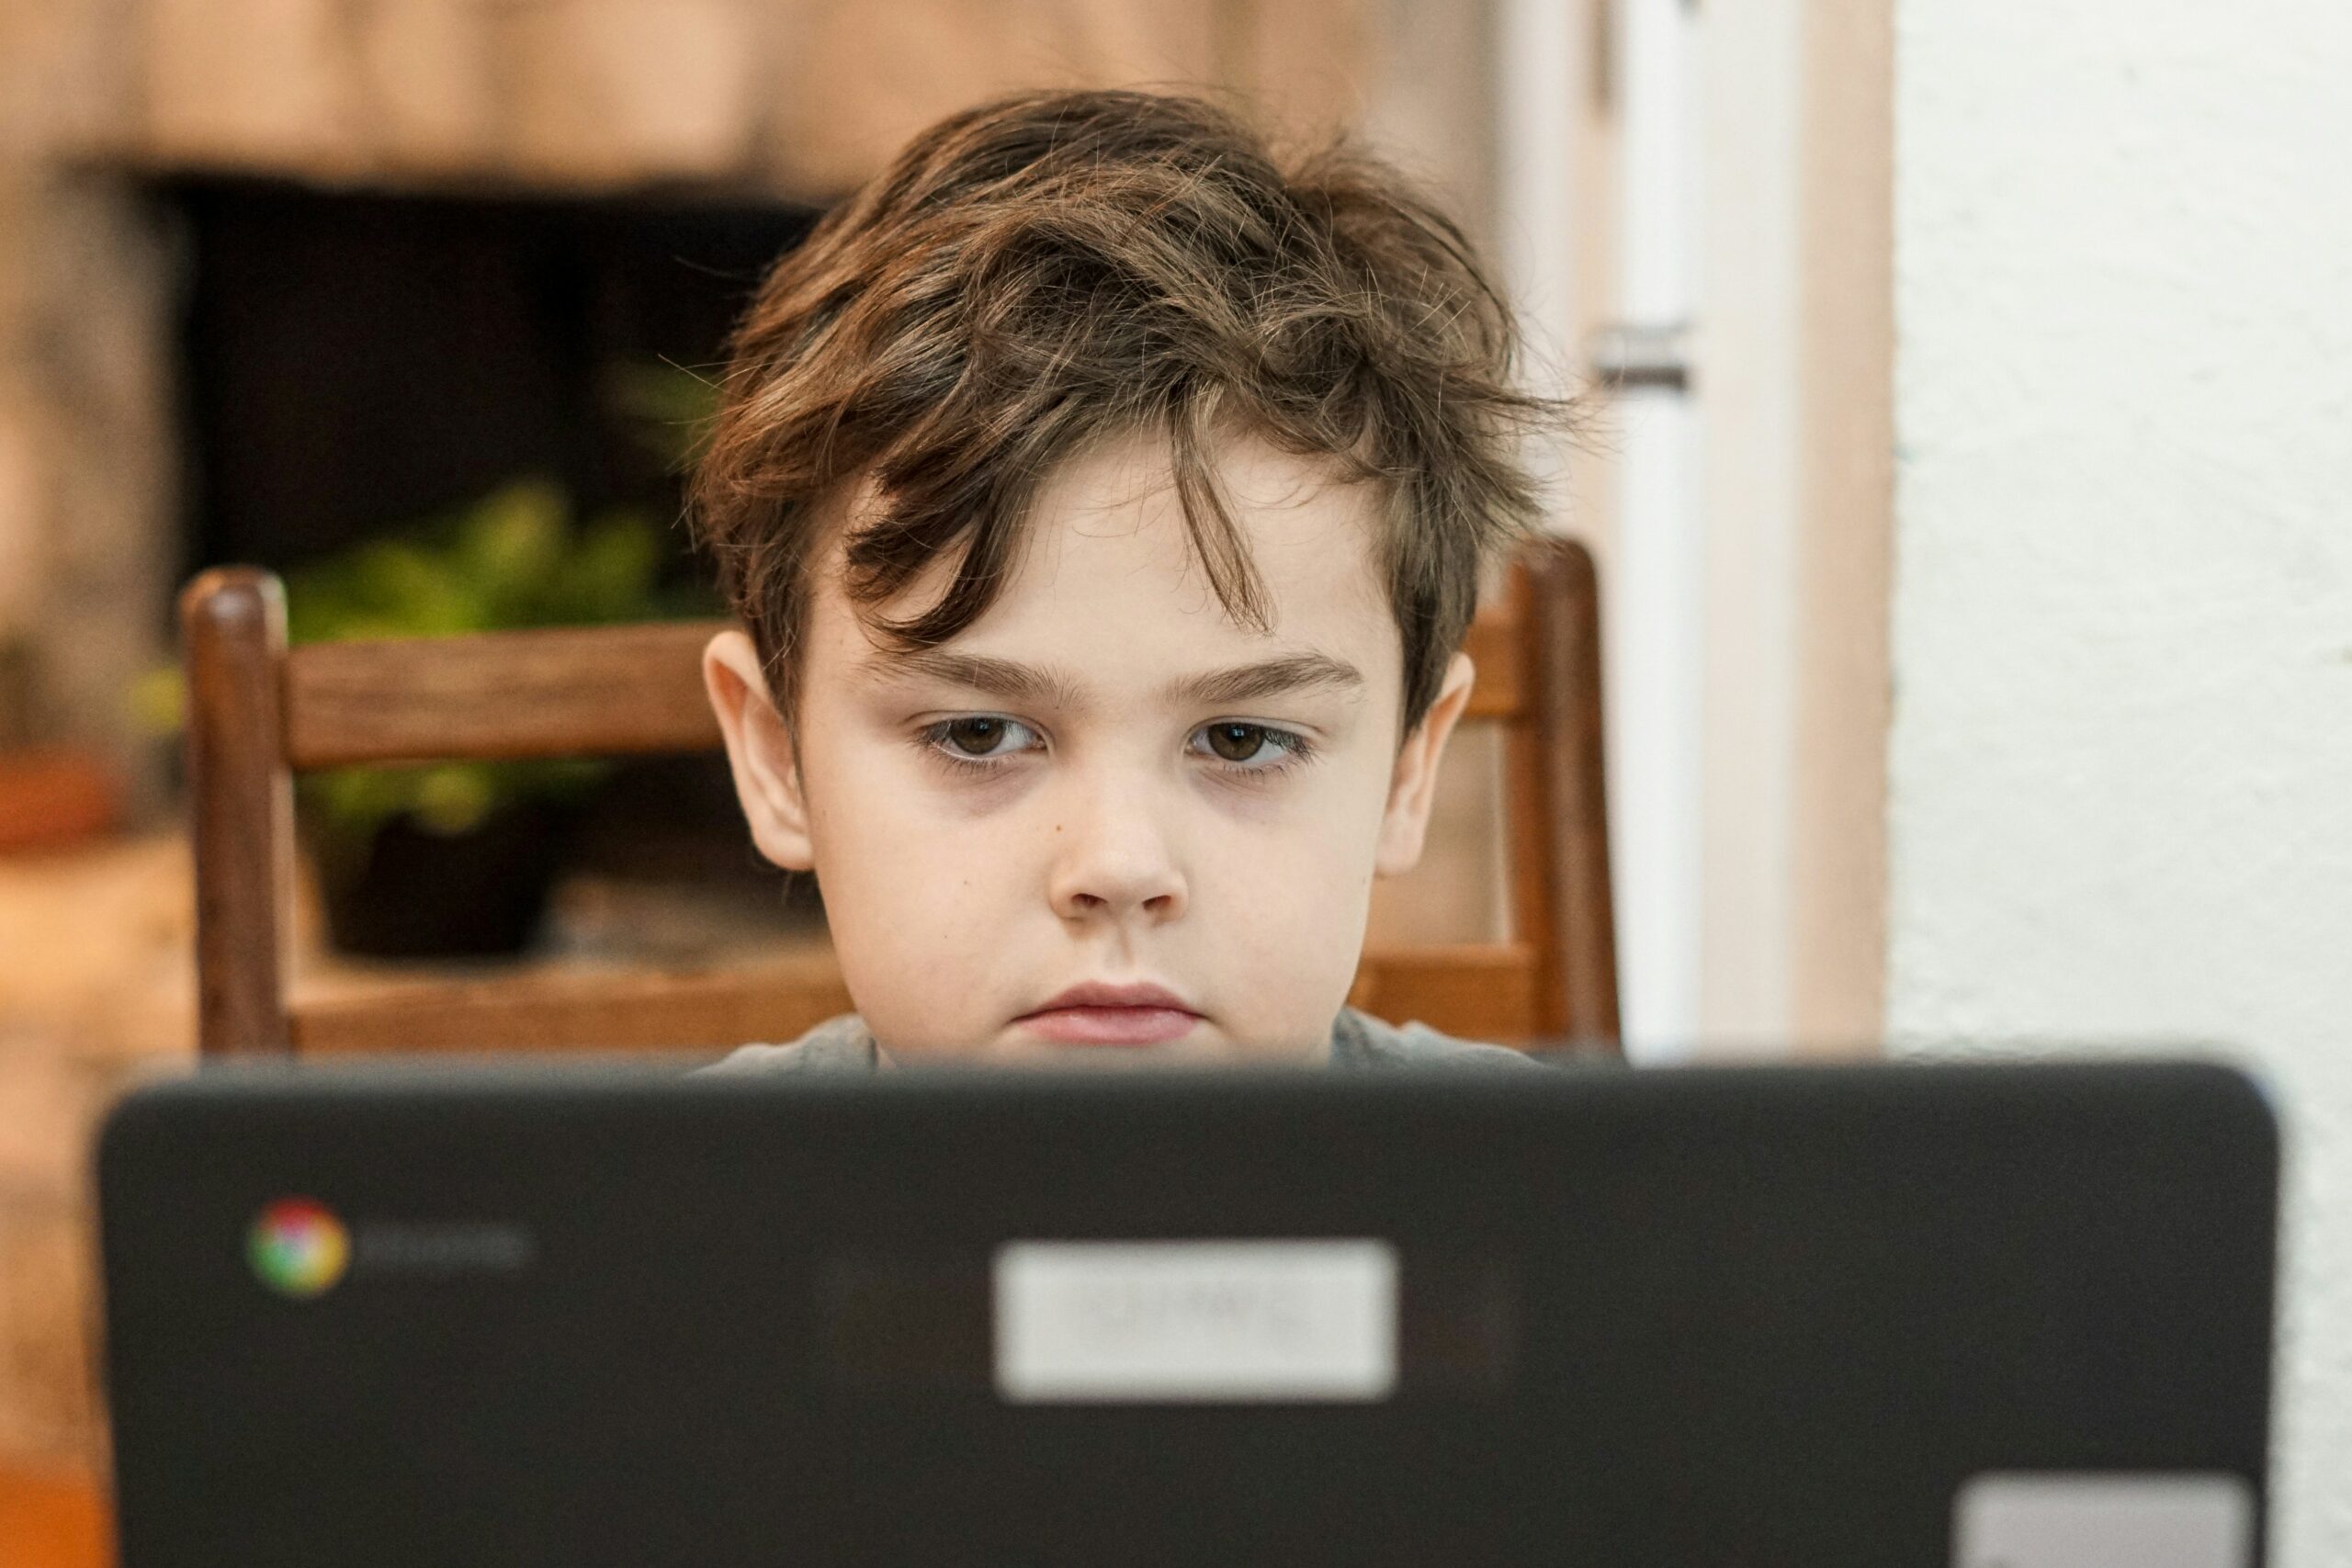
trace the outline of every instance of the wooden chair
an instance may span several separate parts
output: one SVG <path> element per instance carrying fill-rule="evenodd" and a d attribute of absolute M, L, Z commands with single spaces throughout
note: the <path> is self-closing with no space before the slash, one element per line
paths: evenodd
<path fill-rule="evenodd" d="M 663 624 L 287 648 L 282 587 L 268 572 L 233 566 L 202 573 L 181 596 L 197 890 L 200 1046 L 205 1055 L 361 1050 L 725 1047 L 748 1040 L 786 1040 L 851 1004 L 828 953 L 744 967 L 596 973 L 525 966 L 511 976 L 402 983 L 374 996 L 294 1002 L 287 987 L 293 886 L 292 773 L 350 764 L 696 751 L 720 744 L 700 681 L 699 654 L 717 623 Z M 1566 1037 L 1613 1049 L 1619 1030 L 1602 773 L 1598 608 L 1593 563 L 1582 547 L 1563 542 L 1517 561 L 1473 627 L 1468 646 L 1479 671 L 1467 717 L 1502 724 L 1512 936 L 1498 943 L 1366 952 L 1350 1000 L 1392 1021 L 1416 1019 L 1464 1037 L 1519 1042 Z"/>

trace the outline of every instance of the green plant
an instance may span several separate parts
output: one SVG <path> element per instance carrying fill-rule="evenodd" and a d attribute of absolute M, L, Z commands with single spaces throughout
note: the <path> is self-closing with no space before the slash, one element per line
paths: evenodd
<path fill-rule="evenodd" d="M 291 642 L 411 637 L 717 614 L 716 599 L 703 589 L 663 585 L 662 535 L 641 513 L 616 510 L 578 525 L 561 488 L 544 479 L 521 479 L 447 515 L 378 538 L 288 576 L 288 636 Z M 389 821 L 405 815 L 426 830 L 454 835 L 477 826 L 503 805 L 528 799 L 575 799 L 608 773 L 610 765 L 584 759 L 502 763 L 458 762 L 399 768 L 356 768 L 305 774 L 298 784 L 306 827 L 330 857 L 355 854 Z M 597 390 L 607 409 L 633 438 L 674 473 L 690 466 L 716 412 L 716 389 L 707 379 L 666 363 L 621 361 L 604 367 Z M 146 671 L 125 694 L 129 714 L 139 728 L 158 738 L 178 733 L 184 721 L 185 690 L 181 670 L 172 664 Z"/>
<path fill-rule="evenodd" d="M 518 628 L 587 625 L 710 613 L 706 594 L 661 585 L 662 539 L 652 525 L 634 513 L 615 512 L 576 525 L 564 492 L 549 482 L 531 479 L 505 485 L 447 518 L 367 543 L 288 577 L 288 637 L 291 642 L 431 637 Z M 361 846 L 385 823 L 404 814 L 430 831 L 451 835 L 471 829 L 504 804 L 526 799 L 575 800 L 606 774 L 608 763 L 566 759 L 514 762 L 450 762 L 414 767 L 340 769 L 304 775 L 299 786 L 311 827 L 329 853 L 335 842 Z"/>

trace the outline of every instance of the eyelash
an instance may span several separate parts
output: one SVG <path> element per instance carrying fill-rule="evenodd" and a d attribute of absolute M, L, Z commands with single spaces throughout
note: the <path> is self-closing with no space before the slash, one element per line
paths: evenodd
<path fill-rule="evenodd" d="M 1188 737 L 1187 753 L 1209 756 L 1217 773 L 1233 781 L 1250 784 L 1261 783 L 1287 773 L 1314 758 L 1317 748 L 1306 736 L 1272 725 L 1228 719 L 1200 727 Z M 949 734 L 956 726 L 985 718 L 1035 737 L 1034 727 L 1001 715 L 966 714 L 925 725 L 918 733 L 923 749 L 953 769 L 972 777 L 996 770 L 1032 748 L 1027 747 L 978 757 L 951 749 Z M 1272 762 L 1233 762 L 1193 749 L 1190 741 L 1223 725 L 1254 730 L 1263 743 L 1283 753 L 1280 760 Z"/>

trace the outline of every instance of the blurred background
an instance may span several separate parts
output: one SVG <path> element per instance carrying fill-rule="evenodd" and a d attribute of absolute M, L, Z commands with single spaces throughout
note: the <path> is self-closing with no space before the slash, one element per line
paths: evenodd
<path fill-rule="evenodd" d="M 976 98 L 1038 83 L 1202 85 L 1238 95 L 1281 134 L 1360 133 L 1442 193 L 1500 268 L 1534 333 L 1530 378 L 1594 397 L 1596 438 L 1555 457 L 1557 525 L 1592 542 L 1604 575 L 1612 833 L 1628 1055 L 1645 1062 L 2044 1043 L 2223 1042 L 2271 1074 L 2290 1111 L 2294 1164 L 2279 1561 L 2352 1563 L 2352 217 L 2339 154 L 2352 136 L 2352 10 L 2303 0 L 0 0 L 0 1468 L 67 1483 L 100 1472 L 84 1158 L 94 1118 L 125 1076 L 191 1051 L 190 889 L 175 747 L 172 593 L 196 570 L 238 560 L 288 575 L 298 639 L 711 614 L 705 577 L 676 527 L 679 484 L 723 333 L 763 268 L 917 128 Z M 670 960 L 821 939 L 821 912 L 750 855 L 721 772 L 672 763 L 333 775 L 306 785 L 305 985 L 367 986 L 413 964 Z M 1454 763 L 1427 868 L 1381 897 L 1378 933 L 1465 941 L 1502 919 L 1494 755 L 1473 745 Z M 493 861 L 513 874 L 488 891 L 449 869 Z M 405 883 L 368 874 L 388 834 Z"/>

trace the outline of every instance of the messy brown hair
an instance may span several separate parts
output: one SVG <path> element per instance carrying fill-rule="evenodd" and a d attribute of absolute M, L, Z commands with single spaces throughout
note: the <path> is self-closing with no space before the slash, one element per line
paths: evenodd
<path fill-rule="evenodd" d="M 1163 434 L 1193 547 L 1210 585 L 1237 624 L 1263 628 L 1267 596 L 1213 472 L 1216 434 L 1246 429 L 1293 453 L 1327 458 L 1340 479 L 1377 486 L 1384 517 L 1377 550 L 1404 650 L 1406 728 L 1426 713 L 1473 615 L 1482 560 L 1537 521 L 1536 490 L 1520 455 L 1521 430 L 1566 411 L 1513 386 L 1516 323 L 1459 228 L 1388 166 L 1342 142 L 1283 165 L 1237 116 L 1198 98 L 1128 90 L 1022 94 L 956 114 L 922 134 L 774 268 L 735 334 L 714 425 L 694 481 L 692 512 L 788 720 L 797 705 L 797 650 L 824 503 L 861 479 L 871 488 L 845 543 L 845 588 L 854 604 L 878 608 L 943 558 L 956 570 L 937 602 L 908 619 L 875 623 L 905 648 L 942 644 L 984 615 L 1015 566 L 1030 500 L 1056 464 L 1099 437 L 1141 429 Z"/>

